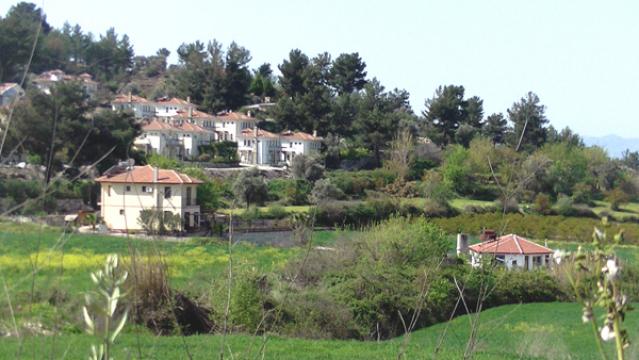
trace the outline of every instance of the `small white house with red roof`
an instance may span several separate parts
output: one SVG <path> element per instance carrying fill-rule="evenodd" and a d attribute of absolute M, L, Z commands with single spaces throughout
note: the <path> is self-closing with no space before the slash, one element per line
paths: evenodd
<path fill-rule="evenodd" d="M 202 181 L 173 170 L 155 168 L 149 165 L 143 166 L 121 166 L 111 168 L 95 181 L 101 184 L 100 214 L 107 227 L 114 231 L 138 231 L 143 229 L 138 220 L 142 210 L 153 209 L 172 214 L 179 214 L 182 220 L 181 229 L 190 229 L 199 227 L 200 217 L 200 208 L 197 204 L 196 192 L 198 186 Z"/>
<path fill-rule="evenodd" d="M 491 238 L 487 240 L 468 247 L 471 258 L 471 263 L 473 267 L 479 267 L 483 261 L 489 260 L 493 260 L 509 269 L 518 269 L 531 270 L 548 266 L 553 250 L 544 246 L 535 243 L 527 239 L 514 234 L 510 234 L 499 237 Z"/>
<path fill-rule="evenodd" d="M 291 165 L 293 159 L 298 155 L 308 155 L 319 154 L 322 143 L 322 138 L 317 136 L 315 131 L 311 134 L 295 131 L 285 131 L 280 134 L 281 152 L 280 161 L 289 165 Z"/>

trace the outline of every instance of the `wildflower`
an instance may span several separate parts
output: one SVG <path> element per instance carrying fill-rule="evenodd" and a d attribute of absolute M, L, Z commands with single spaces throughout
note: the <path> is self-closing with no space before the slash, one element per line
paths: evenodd
<path fill-rule="evenodd" d="M 582 319 L 583 323 L 587 323 L 591 321 L 592 321 L 593 317 L 592 307 L 587 302 L 586 306 L 583 307 L 582 315 Z"/>
<path fill-rule="evenodd" d="M 606 260 L 606 264 L 602 269 L 602 273 L 606 274 L 606 276 L 608 280 L 612 280 L 616 278 L 617 277 L 620 270 L 620 266 L 619 268 L 616 258 Z"/>
<path fill-rule="evenodd" d="M 612 328 L 612 324 L 608 323 L 606 323 L 600 330 L 600 335 L 603 341 L 609 341 L 615 338 L 615 334 L 613 329 Z"/>

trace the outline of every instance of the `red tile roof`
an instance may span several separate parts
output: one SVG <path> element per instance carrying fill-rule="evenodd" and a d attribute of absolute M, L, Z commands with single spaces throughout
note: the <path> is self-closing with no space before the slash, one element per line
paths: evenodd
<path fill-rule="evenodd" d="M 113 99 L 112 103 L 130 103 L 128 102 L 135 103 L 149 103 L 149 100 L 146 99 L 142 97 L 135 95 L 131 95 L 131 101 L 129 101 L 129 95 L 127 94 L 118 94 L 114 100 Z"/>
<path fill-rule="evenodd" d="M 199 118 L 197 119 L 206 118 L 213 118 L 213 115 L 200 111 L 193 109 L 192 112 L 191 116 L 194 118 Z M 187 111 L 178 110 L 174 116 L 175 117 L 185 118 L 189 118 L 189 112 Z"/>
<path fill-rule="evenodd" d="M 246 120 L 255 121 L 258 119 L 254 118 L 242 113 L 232 112 L 227 112 L 225 113 L 219 113 L 215 115 L 215 118 L 219 119 L 222 121 L 235 121 Z"/>
<path fill-rule="evenodd" d="M 135 166 L 131 169 L 111 176 L 106 175 L 98 178 L 94 181 L 108 183 L 154 183 L 153 178 L 153 167 L 149 165 L 144 166 Z M 185 174 L 176 172 L 175 170 L 162 169 L 158 169 L 158 176 L 157 183 L 166 184 L 199 184 L 203 183 L 202 181 L 191 177 Z"/>
<path fill-rule="evenodd" d="M 177 130 L 185 132 L 190 132 L 207 133 L 212 132 L 196 124 L 186 122 L 182 122 L 180 125 L 176 125 L 173 127 Z"/>
<path fill-rule="evenodd" d="M 171 98 L 165 97 L 157 99 L 154 101 L 159 104 L 166 104 L 185 105 L 189 105 L 190 103 L 183 99 L 178 98 L 174 97 Z"/>
<path fill-rule="evenodd" d="M 554 251 L 546 247 L 537 244 L 529 240 L 514 234 L 511 234 L 502 236 L 495 240 L 482 242 L 469 247 L 470 250 L 477 253 L 502 254 L 514 254 L 537 255 L 550 254 Z"/>
<path fill-rule="evenodd" d="M 143 125 L 142 128 L 143 131 L 155 131 L 172 130 L 173 126 L 171 124 L 160 121 L 154 119 L 149 122 Z"/>
<path fill-rule="evenodd" d="M 322 138 L 307 133 L 301 132 L 286 131 L 281 133 L 282 138 L 285 139 L 292 139 L 306 141 L 311 141 L 322 140 Z"/>
<path fill-rule="evenodd" d="M 262 129 L 258 129 L 257 133 L 257 137 L 259 138 L 263 137 L 274 138 L 278 138 L 278 135 L 267 131 Z M 241 136 L 250 138 L 254 138 L 255 136 L 255 132 L 253 128 L 246 128 L 241 131 Z"/>

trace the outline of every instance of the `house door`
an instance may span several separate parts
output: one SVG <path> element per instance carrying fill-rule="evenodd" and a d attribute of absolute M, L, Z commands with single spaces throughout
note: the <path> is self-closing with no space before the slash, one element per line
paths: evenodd
<path fill-rule="evenodd" d="M 189 212 L 185 212 L 184 215 L 184 227 L 185 229 L 189 229 L 191 225 L 190 222 L 190 214 Z"/>
<path fill-rule="evenodd" d="M 525 267 L 524 265 L 525 270 L 528 270 L 529 269 L 529 265 L 530 257 L 528 256 L 524 256 L 525 262 Z"/>

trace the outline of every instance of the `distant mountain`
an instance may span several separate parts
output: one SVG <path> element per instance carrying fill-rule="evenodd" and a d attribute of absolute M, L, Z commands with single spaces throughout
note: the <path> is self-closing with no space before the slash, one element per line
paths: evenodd
<path fill-rule="evenodd" d="M 599 146 L 607 150 L 609 155 L 613 157 L 621 157 L 624 150 L 628 149 L 631 151 L 639 151 L 639 138 L 624 138 L 617 135 L 606 135 L 608 136 L 594 137 L 584 137 L 584 141 L 586 145 L 590 146 L 594 145 Z"/>

